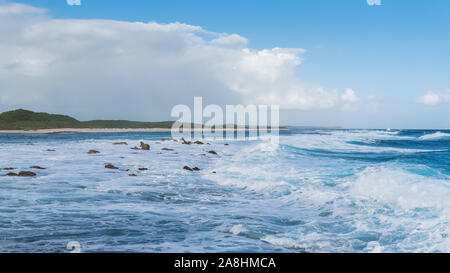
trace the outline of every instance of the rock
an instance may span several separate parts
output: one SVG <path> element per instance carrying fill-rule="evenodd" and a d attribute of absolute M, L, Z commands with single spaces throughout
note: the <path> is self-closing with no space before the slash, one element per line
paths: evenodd
<path fill-rule="evenodd" d="M 18 175 L 18 176 L 23 177 L 33 177 L 37 175 L 33 172 L 27 171 L 21 171 Z"/>
<path fill-rule="evenodd" d="M 229 144 L 224 144 L 225 146 L 229 146 Z"/>
<path fill-rule="evenodd" d="M 136 147 L 130 148 L 133 150 L 139 150 L 139 148 L 135 146 Z"/>
<path fill-rule="evenodd" d="M 207 152 L 210 154 L 217 155 L 218 155 L 217 152 L 216 152 L 212 150 Z"/>
<path fill-rule="evenodd" d="M 148 168 L 140 168 L 137 170 L 142 171 L 148 171 Z"/>
<path fill-rule="evenodd" d="M 164 142 L 167 140 L 164 138 L 162 138 L 161 141 Z"/>
<path fill-rule="evenodd" d="M 55 152 L 57 150 L 51 149 L 46 150 L 49 152 Z"/>
<path fill-rule="evenodd" d="M 193 171 L 199 171 L 201 170 L 197 167 L 195 167 L 194 166 Z"/>
<path fill-rule="evenodd" d="M 16 173 L 11 172 L 7 174 L 5 175 L 7 176 L 18 176 L 18 174 Z"/>
<path fill-rule="evenodd" d="M 204 143 L 200 141 L 195 141 L 194 144 L 201 145 L 205 144 Z"/>
<path fill-rule="evenodd" d="M 16 168 L 3 168 L 3 170 L 10 171 L 10 170 L 14 170 Z"/>
<path fill-rule="evenodd" d="M 184 166 L 183 169 L 189 171 L 191 171 L 192 173 L 193 169 L 187 166 Z"/>
<path fill-rule="evenodd" d="M 142 150 L 150 150 L 150 145 L 143 142 L 140 142 L 140 146 Z"/>
<path fill-rule="evenodd" d="M 121 171 L 127 172 L 131 170 L 129 169 L 125 169 Z"/>
<path fill-rule="evenodd" d="M 179 139 L 182 141 L 182 144 L 186 145 L 190 145 L 193 143 L 191 141 L 187 141 L 183 138 Z"/>
<path fill-rule="evenodd" d="M 214 171 L 211 173 L 215 174 L 218 172 Z"/>
<path fill-rule="evenodd" d="M 87 153 L 90 154 L 96 154 L 101 153 L 99 151 L 95 150 L 91 150 Z"/>
<path fill-rule="evenodd" d="M 163 148 L 160 150 L 167 151 L 174 151 L 174 149 L 167 148 Z"/>
<path fill-rule="evenodd" d="M 177 142 L 179 141 L 175 139 L 172 141 Z"/>
<path fill-rule="evenodd" d="M 137 175 L 135 174 L 129 174 L 130 177 L 137 177 Z"/>
<path fill-rule="evenodd" d="M 39 166 L 38 166 L 32 166 L 29 168 L 34 169 L 44 170 L 47 169 Z"/>
<path fill-rule="evenodd" d="M 107 164 L 106 166 L 105 164 L 105 168 L 110 169 L 119 169 L 119 168 L 111 164 Z"/>
<path fill-rule="evenodd" d="M 126 142 L 117 142 L 113 143 L 113 145 L 128 145 L 128 143 Z"/>

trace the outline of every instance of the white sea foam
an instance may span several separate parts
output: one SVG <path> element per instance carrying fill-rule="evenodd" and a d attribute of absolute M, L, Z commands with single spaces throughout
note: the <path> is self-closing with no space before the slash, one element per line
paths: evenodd
<path fill-rule="evenodd" d="M 357 179 L 351 183 L 350 192 L 354 197 L 361 198 L 369 198 L 378 202 L 395 206 L 402 209 L 431 208 L 433 209 L 444 210 L 450 214 L 450 185 L 447 180 L 440 180 L 411 173 L 399 168 L 379 167 L 370 167 L 357 174 Z"/>
<path fill-rule="evenodd" d="M 420 137 L 419 139 L 424 140 L 432 140 L 437 139 L 446 138 L 450 137 L 450 134 L 447 133 L 437 132 L 436 133 L 428 134 Z"/>
<path fill-rule="evenodd" d="M 233 226 L 230 230 L 231 233 L 235 235 L 239 235 L 239 234 L 247 232 L 247 229 L 241 224 Z"/>

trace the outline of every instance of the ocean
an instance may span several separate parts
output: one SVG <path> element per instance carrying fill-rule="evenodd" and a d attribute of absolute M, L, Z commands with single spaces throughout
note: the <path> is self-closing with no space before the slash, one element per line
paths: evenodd
<path fill-rule="evenodd" d="M 302 130 L 280 131 L 280 144 L 273 144 L 266 140 L 228 141 L 205 141 L 205 145 L 184 145 L 178 142 L 160 140 L 170 138 L 170 133 L 74 133 L 52 134 L 0 134 L 0 168 L 17 168 L 0 171 L 0 252 L 69 252 L 66 247 L 69 242 L 78 242 L 82 252 L 450 252 L 450 130 Z M 7 172 L 30 171 L 36 172 L 37 177 L 7 177 Z M 151 151 L 132 150 L 141 140 L 151 145 Z M 182 169 L 186 166 L 198 167 L 201 171 L 193 172 Z M 106 169 L 104 164 L 112 164 L 120 169 Z M 100 154 L 87 154 L 90 149 L 99 150 Z M 112 145 L 125 140 L 130 145 Z M 35 165 L 45 168 L 41 170 L 28 168 Z M 209 154 L 210 149 L 218 154 Z"/>

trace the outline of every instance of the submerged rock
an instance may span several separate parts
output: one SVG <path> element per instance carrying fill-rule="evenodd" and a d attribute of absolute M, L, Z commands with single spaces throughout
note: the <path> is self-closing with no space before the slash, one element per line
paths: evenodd
<path fill-rule="evenodd" d="M 130 148 L 133 150 L 139 150 L 139 148 L 135 146 L 136 147 Z"/>
<path fill-rule="evenodd" d="M 119 169 L 119 168 L 111 164 L 107 164 L 106 166 L 105 164 L 105 168 L 110 169 Z"/>
<path fill-rule="evenodd" d="M 193 171 L 199 171 L 201 170 L 197 167 L 195 167 L 194 166 Z"/>
<path fill-rule="evenodd" d="M 137 175 L 135 174 L 129 174 L 130 177 L 137 177 Z"/>
<path fill-rule="evenodd" d="M 3 170 L 10 171 L 10 170 L 14 170 L 16 168 L 3 168 Z"/>
<path fill-rule="evenodd" d="M 49 152 L 55 152 L 57 150 L 51 149 L 46 150 Z"/>
<path fill-rule="evenodd" d="M 137 170 L 142 171 L 148 171 L 148 168 L 140 168 Z"/>
<path fill-rule="evenodd" d="M 99 151 L 95 150 L 91 150 L 87 153 L 90 154 L 96 154 L 101 153 Z"/>
<path fill-rule="evenodd" d="M 140 146 L 142 150 L 150 150 L 150 145 L 143 142 L 140 142 Z"/>
<path fill-rule="evenodd" d="M 44 170 L 47 169 L 39 166 L 38 166 L 32 166 L 29 168 L 34 169 Z"/>
<path fill-rule="evenodd" d="M 113 145 L 128 145 L 128 143 L 126 142 L 117 142 L 113 143 Z"/>
<path fill-rule="evenodd" d="M 174 151 L 174 149 L 167 148 L 163 148 L 160 150 L 167 151 Z"/>
<path fill-rule="evenodd" d="M 205 144 L 204 143 L 200 141 L 195 141 L 194 144 L 201 145 Z"/>
<path fill-rule="evenodd" d="M 7 176 L 18 176 L 18 174 L 16 173 L 11 172 L 7 174 L 5 175 Z"/>
<path fill-rule="evenodd" d="M 36 176 L 36 173 L 29 171 L 21 171 L 18 175 L 18 176 L 23 177 L 32 177 Z"/>
<path fill-rule="evenodd" d="M 217 155 L 218 155 L 217 152 L 216 152 L 213 150 L 207 152 L 210 154 Z"/>

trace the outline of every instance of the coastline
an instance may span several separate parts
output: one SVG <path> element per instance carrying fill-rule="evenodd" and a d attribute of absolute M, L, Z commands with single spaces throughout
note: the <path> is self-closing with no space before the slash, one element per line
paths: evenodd
<path fill-rule="evenodd" d="M 63 128 L 59 129 L 49 129 L 27 130 L 0 130 L 1 134 L 9 133 L 24 134 L 49 134 L 70 133 L 115 133 L 120 132 L 118 133 L 124 132 L 122 133 L 131 132 L 169 132 L 172 130 L 169 128 Z M 232 129 L 223 128 L 222 131 L 228 131 L 230 130 L 239 131 L 246 130 L 244 131 L 253 130 L 258 130 L 256 129 L 246 129 L 242 128 Z M 279 128 L 279 131 L 284 131 L 289 130 L 288 128 Z M 196 131 L 200 129 L 192 129 L 192 131 Z"/>

